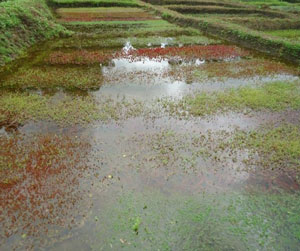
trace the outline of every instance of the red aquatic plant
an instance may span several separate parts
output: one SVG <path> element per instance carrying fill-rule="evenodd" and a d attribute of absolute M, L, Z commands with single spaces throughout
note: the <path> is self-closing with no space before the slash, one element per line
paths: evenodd
<path fill-rule="evenodd" d="M 76 209 L 82 201 L 86 192 L 82 187 L 79 189 L 79 180 L 87 168 L 83 162 L 89 148 L 89 144 L 76 137 L 62 136 L 58 136 L 54 134 L 47 134 L 45 135 L 34 135 L 27 137 L 23 135 L 5 136 L 0 136 L 0 222 L 1 226 L 0 234 L 1 238 L 5 238 L 17 233 L 35 236 L 47 232 L 50 225 L 53 226 L 71 226 L 74 222 L 73 212 L 76 216 L 81 214 Z"/>
<path fill-rule="evenodd" d="M 108 62 L 112 57 L 113 56 L 112 52 L 106 51 L 96 51 L 78 50 L 74 50 L 76 51 L 68 52 L 62 52 L 60 51 L 51 53 L 48 58 L 45 59 L 45 62 L 49 64 L 56 65 L 56 64 L 61 65 L 69 64 L 80 65 L 86 65 L 98 63 L 104 64 Z"/>
<path fill-rule="evenodd" d="M 152 59 L 168 59 L 174 57 L 180 57 L 181 59 L 188 60 L 198 59 L 205 60 L 221 60 L 247 56 L 249 53 L 242 49 L 235 46 L 223 45 L 209 45 L 207 46 L 197 45 L 195 46 L 174 47 L 158 48 L 147 48 L 134 50 L 130 50 L 127 54 L 123 52 L 118 54 L 118 56 L 131 58 L 133 60 L 138 60 L 141 58 L 146 57 Z"/>

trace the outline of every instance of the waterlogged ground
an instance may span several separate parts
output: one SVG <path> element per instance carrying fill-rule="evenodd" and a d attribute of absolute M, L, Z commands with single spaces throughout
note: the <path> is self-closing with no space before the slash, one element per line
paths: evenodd
<path fill-rule="evenodd" d="M 121 250 L 298 250 L 300 243 L 300 196 L 299 192 L 300 140 L 300 105 L 299 72 L 296 67 L 257 55 L 245 50 L 205 36 L 194 30 L 181 28 L 158 19 L 152 13 L 142 14 L 142 21 L 110 21 L 104 21 L 100 12 L 90 10 L 81 16 L 85 9 L 62 12 L 70 18 L 68 25 L 77 31 L 72 37 L 47 43 L 31 50 L 26 57 L 1 73 L 0 116 L 0 250 Z M 78 22 L 79 18 L 93 18 L 91 23 Z M 114 13 L 122 17 L 119 7 Z"/>

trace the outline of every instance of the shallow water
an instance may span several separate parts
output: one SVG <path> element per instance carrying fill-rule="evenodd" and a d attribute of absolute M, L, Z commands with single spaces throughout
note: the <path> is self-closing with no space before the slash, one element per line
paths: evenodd
<path fill-rule="evenodd" d="M 105 121 L 100 119 L 84 125 L 76 124 L 66 126 L 47 120 L 28 120 L 14 128 L 1 127 L 0 134 L 2 142 L 0 156 L 18 160 L 14 164 L 24 167 L 17 174 L 26 178 L 13 186 L 1 189 L 1 250 L 45 249 L 50 250 L 152 250 L 242 250 L 246 249 L 267 250 L 296 250 L 299 246 L 299 185 L 295 179 L 297 173 L 278 170 L 266 170 L 247 161 L 253 157 L 247 149 L 222 148 L 222 142 L 230 141 L 238 131 L 252 131 L 271 124 L 280 125 L 287 122 L 299 125 L 299 111 L 279 112 L 262 111 L 256 112 L 234 111 L 201 117 L 177 117 L 165 112 L 159 104 L 159 98 L 180 99 L 186 95 L 204 91 L 209 92 L 248 85 L 257 86 L 270 81 L 299 81 L 295 68 L 287 66 L 257 75 L 241 74 L 237 77 L 224 75 L 222 79 L 208 75 L 204 78 L 187 78 L 176 73 L 191 72 L 194 68 L 185 69 L 186 64 L 173 65 L 170 60 L 144 58 L 132 61 L 127 58 L 113 58 L 108 65 L 98 68 L 103 77 L 98 90 L 86 90 L 83 95 L 98 101 L 99 110 L 110 112 L 110 103 L 105 104 L 107 99 L 120 102 L 120 111 L 113 111 L 118 115 L 118 119 L 112 116 Z M 66 92 L 63 88 L 51 90 L 49 101 L 53 106 L 67 96 L 77 99 L 78 92 Z M 143 104 L 140 112 L 130 112 L 131 103 L 125 103 L 133 100 Z M 28 91 L 47 97 L 47 91 L 38 89 Z M 219 62 L 204 62 L 212 68 L 218 67 Z M 203 70 L 202 65 L 191 65 L 199 71 Z M 236 59 L 240 61 L 259 59 L 252 55 L 252 59 Z M 78 71 L 87 66 L 78 65 Z M 47 173 L 53 167 L 56 171 Z M 272 61 L 260 58 L 268 63 Z M 30 170 L 34 165 L 38 169 Z"/>

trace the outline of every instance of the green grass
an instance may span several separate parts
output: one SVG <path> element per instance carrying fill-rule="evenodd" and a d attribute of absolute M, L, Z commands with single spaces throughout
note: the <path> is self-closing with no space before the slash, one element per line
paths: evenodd
<path fill-rule="evenodd" d="M 77 8 L 60 8 L 56 10 L 59 13 L 114 13 L 133 12 L 144 12 L 142 9 L 138 8 L 132 8 L 114 7 L 97 7 L 93 8 L 89 7 L 81 7 Z"/>
<path fill-rule="evenodd" d="M 268 31 L 267 33 L 273 36 L 278 37 L 282 37 L 280 38 L 291 40 L 296 42 L 300 42 L 300 29 L 291 29 L 287 30 L 280 30 Z"/>
<path fill-rule="evenodd" d="M 240 111 L 246 109 L 259 110 L 263 110 L 265 109 L 275 111 L 283 110 L 289 108 L 296 109 L 300 109 L 300 91 L 299 84 L 294 83 L 277 82 L 273 83 L 269 83 L 259 87 L 243 87 L 236 89 L 232 89 L 221 92 L 207 93 L 201 93 L 183 98 L 183 100 L 177 103 L 167 102 L 163 105 L 173 114 L 177 114 L 181 111 L 187 112 L 194 116 L 200 116 L 212 114 L 219 112 L 224 112 L 228 110 L 236 110 Z"/>
<path fill-rule="evenodd" d="M 39 41 L 44 40 L 67 33 L 65 29 L 60 25 L 55 23 L 53 17 L 44 0 L 18 0 L 14 1 L 0 2 L 0 66 L 8 62 L 20 55 L 28 47 Z"/>
<path fill-rule="evenodd" d="M 79 32 L 88 33 L 90 37 L 104 38 L 127 37 L 125 38 L 131 37 L 162 36 L 166 37 L 184 35 L 189 36 L 202 35 L 202 33 L 196 29 L 180 27 L 163 20 L 148 20 L 146 21 L 138 21 L 134 22 L 130 21 L 114 21 L 86 22 L 71 22 L 63 24 L 69 29 Z"/>
<path fill-rule="evenodd" d="M 291 4 L 287 2 L 286 1 L 274 0 L 264 0 L 260 1 L 254 0 L 240 0 L 242 1 L 238 1 L 244 4 L 254 5 L 255 6 L 288 6 Z"/>
<path fill-rule="evenodd" d="M 220 17 L 220 19 L 225 21 L 234 23 L 242 25 L 255 30 L 264 31 L 270 30 L 297 29 L 297 27 L 300 27 L 300 21 L 296 19 L 280 18 L 270 18 L 266 17 L 250 16 L 249 15 L 245 17 L 234 16 L 232 17 Z"/>
<path fill-rule="evenodd" d="M 134 21 L 130 21 L 124 20 L 121 21 L 117 20 L 115 21 L 102 21 L 82 22 L 72 22 L 67 24 L 67 25 L 72 26 L 81 25 L 89 27 L 90 26 L 94 26 L 105 29 L 118 28 L 122 28 L 141 27 L 154 27 L 165 26 L 163 27 L 170 26 L 176 26 L 164 20 L 150 20 Z"/>
<path fill-rule="evenodd" d="M 299 14 L 300 12 L 300 4 L 295 5 L 294 3 L 294 5 L 286 6 L 272 6 L 271 8 L 275 10 L 284 11 L 291 12 L 295 12 Z"/>

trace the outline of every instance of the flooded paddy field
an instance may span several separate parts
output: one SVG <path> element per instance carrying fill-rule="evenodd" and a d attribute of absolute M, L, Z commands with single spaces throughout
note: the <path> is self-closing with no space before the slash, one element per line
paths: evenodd
<path fill-rule="evenodd" d="M 95 10 L 72 7 L 72 11 L 57 9 L 61 23 L 74 31 L 74 36 L 46 42 L 31 49 L 26 57 L 1 70 L 0 85 L 0 250 L 247 250 L 298 250 L 300 242 L 300 196 L 299 192 L 300 140 L 300 89 L 299 68 L 206 36 L 197 30 L 179 27 L 160 19 L 153 13 L 137 8 L 135 18 L 128 20 L 125 8 Z M 116 13 L 117 20 L 101 15 L 104 13 Z"/>

